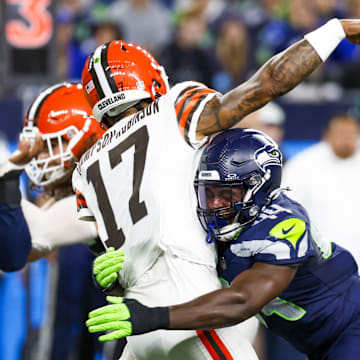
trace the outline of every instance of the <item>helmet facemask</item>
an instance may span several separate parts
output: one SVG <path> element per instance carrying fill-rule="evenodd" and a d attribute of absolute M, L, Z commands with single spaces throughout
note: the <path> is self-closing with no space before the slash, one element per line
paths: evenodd
<path fill-rule="evenodd" d="M 208 232 L 207 241 L 211 242 L 215 240 L 226 242 L 233 241 L 237 236 L 245 225 L 254 220 L 258 213 L 258 207 L 252 202 L 252 197 L 255 186 L 250 187 L 248 182 L 254 182 L 253 177 L 244 181 L 232 183 L 226 182 L 220 182 L 195 180 L 195 185 L 198 201 L 198 206 L 197 211 L 200 222 L 204 230 Z M 212 201 L 213 196 L 215 196 L 223 198 L 222 206 L 214 208 Z"/>
<path fill-rule="evenodd" d="M 202 153 L 196 178 L 195 184 L 198 201 L 198 216 L 203 227 L 208 234 L 207 241 L 217 240 L 227 242 L 236 240 L 243 227 L 256 220 L 263 208 L 270 204 L 279 189 L 281 178 L 282 155 L 276 143 L 262 132 L 250 129 L 230 129 L 216 136 L 206 147 Z M 228 201 L 225 206 L 219 201 L 209 206 L 208 196 L 205 185 L 222 187 L 228 191 Z M 241 196 L 236 195 L 236 187 L 242 187 Z"/>
<path fill-rule="evenodd" d="M 43 140 L 49 157 L 39 159 L 38 157 L 34 158 L 26 165 L 25 170 L 28 176 L 34 185 L 41 187 L 51 184 L 63 178 L 72 172 L 75 162 L 77 159 L 73 153 L 73 149 L 79 142 L 83 136 L 88 130 L 91 120 L 87 119 L 83 129 L 79 130 L 76 126 L 70 126 L 58 132 L 46 134 L 40 134 Z M 29 134 L 29 128 L 25 127 L 23 131 Z"/>
<path fill-rule="evenodd" d="M 49 156 L 45 158 L 34 158 L 26 165 L 25 170 L 32 183 L 39 187 L 48 185 L 62 178 L 73 170 L 72 164 L 75 162 L 74 156 L 69 148 L 70 147 L 68 142 L 64 136 L 70 129 L 66 129 L 58 133 L 48 134 L 42 134 L 42 138 L 45 144 Z"/>
<path fill-rule="evenodd" d="M 97 121 L 92 117 L 92 112 L 83 94 L 82 84 L 64 82 L 52 86 L 42 91 L 30 106 L 25 116 L 24 125 L 20 138 L 34 141 L 36 134 L 40 134 L 44 143 L 44 146 L 41 152 L 26 165 L 25 170 L 28 176 L 34 185 L 39 187 L 53 185 L 59 185 L 70 178 L 76 160 L 100 138 L 104 132 Z"/>

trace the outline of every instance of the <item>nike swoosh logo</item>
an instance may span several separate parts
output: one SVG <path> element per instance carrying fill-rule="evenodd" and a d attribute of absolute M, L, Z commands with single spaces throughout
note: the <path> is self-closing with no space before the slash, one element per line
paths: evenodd
<path fill-rule="evenodd" d="M 295 225 L 294 223 L 291 227 L 285 230 L 286 229 L 282 229 L 282 233 L 285 235 L 289 233 L 295 226 Z"/>

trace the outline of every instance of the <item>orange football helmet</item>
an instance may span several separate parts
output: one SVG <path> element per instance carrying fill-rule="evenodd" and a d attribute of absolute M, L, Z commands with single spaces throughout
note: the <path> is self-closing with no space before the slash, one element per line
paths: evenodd
<path fill-rule="evenodd" d="M 166 74 L 164 69 L 148 51 L 137 45 L 120 40 L 116 40 L 100 46 L 88 57 L 82 72 L 82 83 L 85 96 L 93 111 L 95 118 L 101 123 L 105 114 L 109 116 L 114 116 L 118 115 L 141 100 L 147 98 L 151 98 L 154 100 L 168 91 L 169 87 Z"/>
<path fill-rule="evenodd" d="M 66 175 L 72 171 L 76 160 L 79 159 L 84 152 L 101 137 L 104 131 L 92 115 L 92 112 L 84 96 L 81 84 L 68 83 L 67 82 L 57 84 L 44 90 L 34 101 L 27 111 L 25 118 L 24 125 L 20 138 L 25 138 L 29 139 L 34 138 L 36 133 L 40 133 L 46 145 L 49 156 L 45 158 L 33 158 L 25 168 L 26 173 L 34 184 L 38 186 L 42 186 L 50 184 Z M 64 150 L 62 139 L 67 139 L 68 145 Z M 54 154 L 54 149 L 57 145 L 60 150 L 58 154 Z"/>

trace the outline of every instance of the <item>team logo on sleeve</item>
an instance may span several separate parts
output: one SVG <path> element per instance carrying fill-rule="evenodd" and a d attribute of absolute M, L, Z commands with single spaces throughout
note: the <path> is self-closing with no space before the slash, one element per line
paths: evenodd
<path fill-rule="evenodd" d="M 296 250 L 298 240 L 302 237 L 306 229 L 306 223 L 302 220 L 298 218 L 290 218 L 285 220 L 284 220 L 279 223 L 272 228 L 269 233 L 273 236 L 280 239 L 284 239 L 290 242 Z"/>

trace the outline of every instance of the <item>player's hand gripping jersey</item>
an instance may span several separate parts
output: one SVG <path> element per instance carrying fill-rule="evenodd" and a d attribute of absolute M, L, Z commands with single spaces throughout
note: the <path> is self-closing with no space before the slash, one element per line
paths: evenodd
<path fill-rule="evenodd" d="M 358 269 L 351 254 L 337 245 L 323 242 L 319 235 L 311 225 L 307 213 L 301 205 L 287 197 L 283 192 L 278 197 L 262 212 L 254 223 L 245 227 L 236 240 L 225 248 L 219 263 L 219 271 L 226 280 L 230 282 L 241 272 L 251 267 L 254 262 L 263 262 L 276 265 L 293 265 L 298 267 L 295 277 L 285 291 L 279 296 L 263 307 L 260 316 L 268 327 L 287 339 L 301 351 L 312 354 L 314 359 L 320 359 L 319 353 L 314 353 L 315 348 L 326 351 L 353 317 L 358 308 L 354 299 L 360 296 L 359 283 L 354 279 Z"/>
<path fill-rule="evenodd" d="M 80 219 L 96 220 L 100 237 L 105 246 L 124 249 L 126 261 L 120 275 L 121 285 L 126 288 L 132 285 L 147 270 L 151 267 L 162 252 L 167 250 L 184 259 L 209 266 L 215 266 L 215 255 L 213 247 L 200 239 L 204 238 L 202 229 L 196 220 L 196 197 L 192 186 L 196 165 L 196 150 L 206 142 L 206 138 L 199 142 L 196 138 L 196 129 L 199 117 L 205 105 L 217 93 L 197 82 L 186 82 L 177 85 L 142 111 L 122 119 L 108 130 L 100 140 L 82 156 L 73 175 L 73 184 L 77 192 L 78 212 Z"/>

